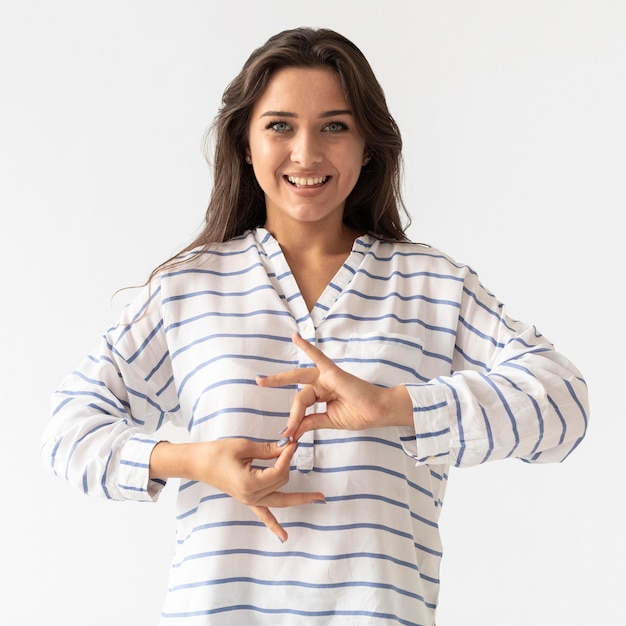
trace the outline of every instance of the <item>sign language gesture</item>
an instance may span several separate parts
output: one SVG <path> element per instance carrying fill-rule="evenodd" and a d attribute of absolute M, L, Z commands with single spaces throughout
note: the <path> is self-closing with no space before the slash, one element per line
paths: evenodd
<path fill-rule="evenodd" d="M 262 522 L 284 542 L 287 538 L 287 533 L 269 508 L 295 506 L 325 501 L 321 492 L 283 492 L 279 489 L 288 483 L 290 464 L 296 446 L 295 442 L 281 447 L 274 442 L 254 442 L 243 439 L 226 438 L 213 441 L 176 444 L 164 441 L 155 446 L 150 461 L 151 477 L 177 476 L 205 482 L 230 495 L 249 507 Z M 273 465 L 263 469 L 254 467 L 255 459 L 276 460 Z"/>
<path fill-rule="evenodd" d="M 391 388 L 383 388 L 365 381 L 344 371 L 318 349 L 302 338 L 298 333 L 291 339 L 314 363 L 316 367 L 300 368 L 265 377 L 257 377 L 257 384 L 263 387 L 278 387 L 296 384 L 304 386 L 295 396 L 286 428 L 283 432 L 286 441 L 296 440 L 304 433 L 311 430 L 323 428 L 350 430 L 361 430 L 373 427 L 398 426 L 409 426 L 413 424 L 412 405 L 408 392 L 403 385 Z M 326 411 L 305 415 L 307 408 L 317 403 L 326 403 Z"/>

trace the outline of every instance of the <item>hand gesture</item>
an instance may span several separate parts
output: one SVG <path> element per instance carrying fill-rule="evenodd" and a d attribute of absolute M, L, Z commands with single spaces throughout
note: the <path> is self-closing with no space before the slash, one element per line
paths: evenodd
<path fill-rule="evenodd" d="M 404 386 L 385 389 L 365 381 L 344 371 L 318 349 L 297 334 L 293 338 L 294 343 L 311 359 L 315 367 L 296 369 L 263 378 L 257 377 L 257 384 L 263 387 L 276 387 L 299 384 L 304 386 L 295 396 L 286 428 L 283 434 L 287 440 L 297 440 L 304 432 L 321 428 L 328 428 L 350 430 L 359 430 L 375 427 L 409 425 L 413 424 L 411 400 Z M 307 408 L 316 403 L 326 403 L 326 412 L 305 415 Z"/>
<path fill-rule="evenodd" d="M 226 438 L 207 442 L 176 444 L 161 442 L 154 448 L 150 463 L 152 476 L 176 476 L 204 482 L 230 495 L 249 507 L 262 522 L 284 542 L 288 536 L 271 511 L 269 507 L 284 507 L 324 501 L 324 494 L 317 492 L 283 492 L 278 490 L 289 481 L 290 462 L 296 447 L 296 443 L 280 446 L 275 442 L 256 442 L 238 438 Z M 255 459 L 277 459 L 272 466 L 265 468 L 253 467 Z"/>

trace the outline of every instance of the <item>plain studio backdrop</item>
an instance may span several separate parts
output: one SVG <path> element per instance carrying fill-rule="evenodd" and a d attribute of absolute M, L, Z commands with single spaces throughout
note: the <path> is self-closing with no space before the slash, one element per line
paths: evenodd
<path fill-rule="evenodd" d="M 183 246 L 200 227 L 210 190 L 209 171 L 201 152 L 203 134 L 219 106 L 221 94 L 252 50 L 277 31 L 296 26 L 331 27 L 348 36 L 365 52 L 383 86 L 405 142 L 405 195 L 412 217 L 411 238 L 435 245 L 478 271 L 484 284 L 504 301 L 513 316 L 533 323 L 584 372 L 591 391 L 591 420 L 587 438 L 565 464 L 534 466 L 510 460 L 452 472 L 441 521 L 444 549 L 439 626 L 583 626 L 622 623 L 625 557 L 624 421 L 624 240 L 622 219 L 626 204 L 626 2 L 602 0 L 283 1 L 27 0 L 2 3 L 0 11 L 0 241 L 3 260 L 1 297 L 3 434 L 0 440 L 3 582 L 0 588 L 0 622 L 9 626 L 153 626 L 158 621 L 174 539 L 174 480 L 155 505 L 89 499 L 44 471 L 38 452 L 53 390 L 91 348 L 134 292 L 116 290 L 143 282 L 153 267 Z"/>

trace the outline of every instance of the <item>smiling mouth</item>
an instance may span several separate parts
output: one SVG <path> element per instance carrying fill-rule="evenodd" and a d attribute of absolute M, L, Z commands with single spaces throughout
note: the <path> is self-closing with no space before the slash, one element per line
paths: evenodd
<path fill-rule="evenodd" d="M 306 177 L 308 178 L 293 176 L 287 176 L 286 178 L 289 183 L 294 186 L 299 187 L 309 187 L 320 186 L 324 184 L 329 180 L 330 176 L 316 177 Z"/>

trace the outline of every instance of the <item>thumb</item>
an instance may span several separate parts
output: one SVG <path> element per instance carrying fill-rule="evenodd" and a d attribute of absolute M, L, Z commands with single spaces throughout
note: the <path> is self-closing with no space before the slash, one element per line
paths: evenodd
<path fill-rule="evenodd" d="M 250 442 L 249 455 L 251 458 L 262 459 L 271 459 L 281 457 L 283 454 L 287 461 L 291 459 L 296 447 L 295 442 L 292 442 L 287 445 L 279 445 L 279 443 L 275 441 L 269 441 L 267 442 Z M 281 439 L 281 444 L 284 442 Z"/>

